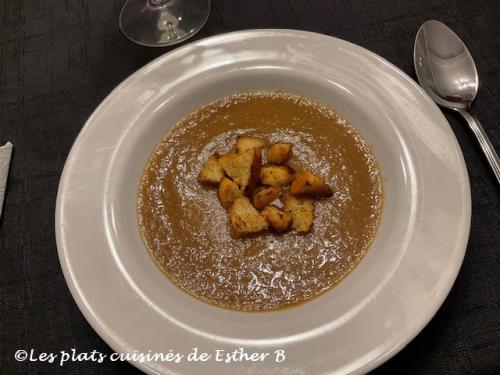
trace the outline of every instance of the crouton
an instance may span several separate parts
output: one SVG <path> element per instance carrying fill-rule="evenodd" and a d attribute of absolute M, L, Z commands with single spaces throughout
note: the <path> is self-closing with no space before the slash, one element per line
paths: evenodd
<path fill-rule="evenodd" d="M 271 187 L 263 187 L 255 191 L 252 195 L 252 202 L 253 206 L 257 209 L 262 209 L 266 206 L 273 202 L 279 195 L 281 190 L 279 187 L 269 186 Z"/>
<path fill-rule="evenodd" d="M 223 177 L 219 185 L 218 191 L 218 195 L 222 205 L 226 210 L 231 206 L 235 199 L 243 196 L 243 192 L 240 190 L 239 186 L 227 177 Z"/>
<path fill-rule="evenodd" d="M 224 172 L 222 168 L 219 164 L 217 155 L 212 155 L 207 161 L 204 165 L 199 174 L 197 179 L 199 183 L 218 184 L 224 176 Z"/>
<path fill-rule="evenodd" d="M 280 187 L 288 185 L 293 181 L 294 177 L 294 172 L 291 168 L 284 166 L 269 165 L 261 168 L 260 175 L 260 182 L 265 185 Z"/>
<path fill-rule="evenodd" d="M 262 162 L 261 151 L 253 148 L 241 152 L 224 154 L 220 156 L 218 162 L 227 176 L 229 176 L 234 182 L 240 186 L 243 191 L 247 188 L 252 189 L 258 181 Z"/>
<path fill-rule="evenodd" d="M 268 224 L 267 220 L 261 216 L 257 210 L 252 205 L 247 197 L 240 197 L 234 201 L 229 210 L 231 224 L 234 231 L 237 235 L 242 235 L 259 232 L 267 228 Z"/>
<path fill-rule="evenodd" d="M 239 152 L 245 151 L 252 148 L 260 149 L 267 148 L 268 146 L 268 140 L 263 138 L 252 137 L 246 136 L 238 136 L 236 142 L 236 150 Z"/>
<path fill-rule="evenodd" d="M 261 214 L 270 224 L 272 228 L 279 232 L 283 232 L 283 231 L 287 230 L 292 222 L 293 218 L 291 214 L 282 210 L 275 206 L 270 205 L 265 207 L 261 212 Z"/>
<path fill-rule="evenodd" d="M 293 159 L 292 159 L 287 162 L 287 166 L 291 168 L 295 171 L 295 175 L 296 174 L 305 170 L 302 164 L 300 164 L 297 160 Z"/>
<path fill-rule="evenodd" d="M 291 213 L 292 219 L 292 227 L 296 232 L 302 233 L 309 232 L 311 228 L 313 222 L 314 214 L 314 200 L 307 198 L 297 198 L 289 194 L 285 194 L 282 199 L 283 204 L 285 212 Z"/>
<path fill-rule="evenodd" d="M 290 190 L 291 194 L 296 195 L 307 195 L 317 197 L 330 197 L 332 194 L 332 192 L 328 185 L 325 183 L 323 179 L 307 171 L 304 171 L 297 174 L 296 175 L 294 180 L 291 185 Z"/>
<path fill-rule="evenodd" d="M 270 146 L 268 151 L 267 158 L 267 162 L 271 164 L 282 164 L 286 162 L 290 158 L 293 145 L 290 143 L 277 143 Z"/>

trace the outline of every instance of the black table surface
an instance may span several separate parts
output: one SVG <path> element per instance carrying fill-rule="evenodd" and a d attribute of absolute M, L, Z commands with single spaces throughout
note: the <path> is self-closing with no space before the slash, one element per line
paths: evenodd
<path fill-rule="evenodd" d="M 55 364 L 14 361 L 14 352 L 19 349 L 53 352 L 75 348 L 77 352 L 98 351 L 109 354 L 113 352 L 87 323 L 71 296 L 65 282 L 58 259 L 54 231 L 54 210 L 59 179 L 66 158 L 74 140 L 89 116 L 110 91 L 134 71 L 172 48 L 145 48 L 129 42 L 118 29 L 117 18 L 124 0 L 0 0 L 0 142 L 10 141 L 15 145 L 0 232 L 0 374 L 108 374 L 139 373 L 132 365 L 118 362 L 71 362 L 62 367 Z M 310 0 L 212 0 L 212 14 L 205 27 L 194 39 L 236 30 L 255 28 L 287 28 L 314 31 L 338 37 L 360 45 L 382 56 L 413 77 L 412 56 L 413 40 L 420 24 L 429 19 L 437 19 L 446 23 L 466 42 L 477 64 L 482 86 L 472 111 L 480 118 L 496 149 L 500 149 L 500 1 L 496 0 Z M 408 374 L 500 374 L 500 190 L 474 138 L 462 120 L 447 111 L 446 116 L 461 146 L 469 173 L 473 206 L 471 233 L 464 262 L 457 280 L 444 304 L 426 328 L 402 351 L 374 372 L 383 374 L 392 371 Z"/>

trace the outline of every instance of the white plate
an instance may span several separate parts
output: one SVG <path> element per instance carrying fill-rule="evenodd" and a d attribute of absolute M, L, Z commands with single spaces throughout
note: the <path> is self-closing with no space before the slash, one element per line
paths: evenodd
<path fill-rule="evenodd" d="M 286 351 L 286 361 L 280 364 L 269 358 L 262 363 L 242 362 L 227 364 L 211 359 L 204 363 L 182 362 L 178 364 L 158 361 L 133 364 L 149 373 L 208 374 L 288 374 L 363 373 L 381 364 L 400 350 L 427 324 L 447 295 L 459 271 L 468 239 L 471 209 L 469 183 L 462 155 L 454 136 L 441 112 L 410 78 L 382 58 L 360 47 L 338 39 L 308 32 L 284 30 L 255 30 L 222 35 L 195 42 L 157 59 L 134 74 L 111 93 L 89 119 L 71 150 L 61 179 L 57 201 L 56 228 L 59 256 L 67 283 L 83 314 L 100 336 L 117 352 L 176 352 L 187 355 L 194 348 L 212 355 L 216 349 L 231 350 L 242 347 L 247 351 L 266 352 L 282 349 Z M 171 284 L 154 265 L 145 249 L 137 226 L 136 203 L 140 176 L 151 151 L 170 127 L 195 108 L 229 93 L 268 88 L 298 92 L 328 104 L 351 120 L 373 147 L 385 178 L 385 206 L 380 228 L 368 253 L 352 273 L 335 288 L 306 304 L 278 312 L 246 313 L 226 310 L 198 301 Z"/>

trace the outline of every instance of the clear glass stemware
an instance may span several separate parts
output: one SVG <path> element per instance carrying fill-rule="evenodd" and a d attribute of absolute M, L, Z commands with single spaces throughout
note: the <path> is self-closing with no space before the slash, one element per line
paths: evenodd
<path fill-rule="evenodd" d="M 128 0 L 122 8 L 119 19 L 119 26 L 125 36 L 134 42 L 144 46 L 157 47 L 172 45 L 183 41 L 191 37 L 199 31 L 205 24 L 208 18 L 210 11 L 210 0 Z"/>

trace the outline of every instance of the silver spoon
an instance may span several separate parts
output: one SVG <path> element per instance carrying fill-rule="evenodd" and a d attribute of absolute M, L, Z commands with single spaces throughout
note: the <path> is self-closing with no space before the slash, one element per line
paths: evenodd
<path fill-rule="evenodd" d="M 484 153 L 491 166 L 499 184 L 500 184 L 500 160 L 486 133 L 477 118 L 469 112 L 471 104 L 475 98 L 479 87 L 479 82 L 476 67 L 472 57 L 462 40 L 449 28 L 441 22 L 432 20 L 423 23 L 417 34 L 414 49 L 414 61 L 416 73 L 420 84 L 427 93 L 437 104 L 455 111 L 461 114 L 467 122 L 477 138 Z"/>

